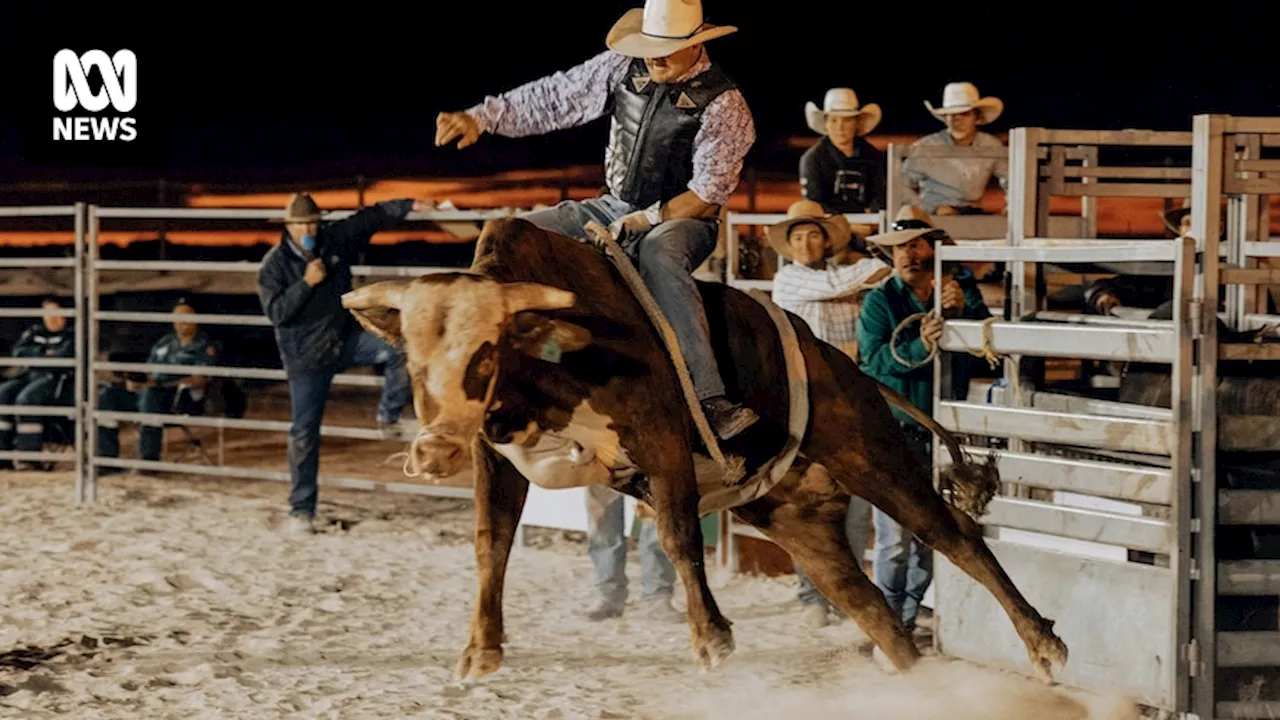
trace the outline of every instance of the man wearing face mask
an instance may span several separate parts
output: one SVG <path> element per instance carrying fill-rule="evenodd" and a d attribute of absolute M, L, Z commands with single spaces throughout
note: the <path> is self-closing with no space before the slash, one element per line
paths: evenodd
<path fill-rule="evenodd" d="M 291 477 L 289 530 L 311 533 L 317 504 L 320 431 L 324 409 L 333 376 L 354 367 L 384 364 L 385 383 L 377 411 L 377 422 L 389 438 L 399 438 L 398 420 L 412 393 L 402 351 L 363 330 L 341 303 L 341 296 L 353 289 L 351 268 L 375 232 L 392 228 L 412 212 L 430 211 L 434 204 L 410 199 L 391 200 L 363 209 L 340 221 L 322 224 L 320 210 L 308 193 L 294 194 L 286 207 L 285 228 L 279 244 L 264 256 L 259 274 L 259 297 L 265 313 L 273 325 L 281 359 L 288 376 L 292 423 L 288 453 Z"/>

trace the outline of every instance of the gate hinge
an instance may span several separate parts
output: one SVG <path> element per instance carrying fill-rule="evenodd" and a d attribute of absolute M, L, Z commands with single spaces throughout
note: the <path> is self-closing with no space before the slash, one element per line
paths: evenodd
<path fill-rule="evenodd" d="M 1183 646 L 1185 656 L 1188 662 L 1189 674 L 1190 677 L 1197 677 L 1199 673 L 1199 667 L 1200 661 L 1198 643 L 1197 639 L 1193 639 Z"/>
<path fill-rule="evenodd" d="M 1197 558 L 1190 558 L 1188 573 L 1190 579 L 1197 581 L 1201 579 L 1200 575 L 1201 575 Z"/>
<path fill-rule="evenodd" d="M 1201 518 L 1190 518 L 1190 532 L 1195 533 L 1201 533 Z"/>
<path fill-rule="evenodd" d="M 1199 338 L 1204 336 L 1203 315 L 1202 309 L 1203 307 L 1202 301 L 1197 299 L 1192 299 L 1188 301 L 1188 320 L 1193 338 Z"/>

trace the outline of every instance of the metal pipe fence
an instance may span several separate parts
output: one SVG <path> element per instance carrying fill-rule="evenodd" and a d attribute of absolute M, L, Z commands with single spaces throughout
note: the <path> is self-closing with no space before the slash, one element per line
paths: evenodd
<path fill-rule="evenodd" d="M 88 376 L 96 379 L 99 373 L 155 373 L 279 382 L 289 380 L 285 369 L 224 365 L 198 366 L 143 362 L 117 362 L 102 358 L 101 323 L 169 324 L 177 321 L 232 327 L 272 327 L 265 315 L 244 313 L 179 313 L 102 310 L 98 289 L 102 273 L 137 272 L 258 273 L 260 262 L 176 261 L 172 260 L 142 261 L 102 260 L 99 253 L 99 236 L 103 219 L 132 220 L 217 220 L 235 222 L 283 219 L 282 210 L 97 207 L 89 204 L 79 222 L 87 227 L 87 251 L 77 282 L 87 283 L 87 292 L 78 292 L 80 302 L 87 300 L 87 342 L 80 345 L 88 356 Z M 111 410 L 101 409 L 96 381 L 79 398 L 78 405 L 83 408 L 84 428 L 80 437 L 83 469 L 78 476 L 77 487 L 84 487 L 82 502 L 95 501 L 100 467 L 289 481 L 289 473 L 253 468 L 98 456 L 97 429 L 101 423 L 132 422 L 287 434 L 292 426 L 289 421 Z M 471 489 L 323 475 L 318 478 L 321 485 L 459 498 L 471 498 Z M 364 278 L 411 277 L 464 270 L 452 267 L 393 267 L 362 265 L 352 267 L 353 276 Z M 404 221 L 482 221 L 514 214 L 509 210 L 413 212 Z M 321 423 L 321 436 L 374 441 L 393 439 L 380 430 Z M 331 381 L 336 386 L 379 388 L 385 384 L 381 377 L 340 372 Z M 348 217 L 356 211 L 325 212 L 326 221 Z M 85 243 L 78 239 L 77 253 Z"/>
<path fill-rule="evenodd" d="M 23 418 L 39 418 L 41 438 L 49 434 L 48 423 L 61 419 L 71 421 L 71 438 L 61 438 L 70 450 L 44 450 L 34 451 L 0 450 L 0 458 L 12 462 L 73 462 L 75 478 L 74 496 L 77 503 L 85 500 L 83 440 L 84 428 L 83 401 L 86 369 L 80 359 L 85 329 L 82 263 L 85 233 L 85 203 L 61 206 L 0 207 L 0 218 L 70 218 L 72 225 L 73 240 L 71 257 L 18 257 L 0 258 L 0 269 L 70 269 L 74 278 L 73 307 L 59 309 L 6 307 L 0 310 L 0 318 L 25 318 L 64 317 L 73 324 L 76 350 L 73 358 L 0 358 L 0 367 L 44 369 L 70 368 L 72 388 L 70 405 L 34 405 L 26 404 L 0 405 L 0 415 L 12 426 L 14 438 L 25 424 Z"/>

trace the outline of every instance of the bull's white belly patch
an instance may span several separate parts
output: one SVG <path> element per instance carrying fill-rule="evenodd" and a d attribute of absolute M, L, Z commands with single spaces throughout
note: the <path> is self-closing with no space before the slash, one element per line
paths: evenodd
<path fill-rule="evenodd" d="M 534 446 L 529 449 L 516 442 L 493 446 L 496 451 L 509 460 L 522 475 L 532 483 L 544 489 L 562 489 L 595 485 L 610 485 L 616 480 L 631 474 L 635 469 L 616 432 L 610 429 L 611 418 L 596 412 L 585 399 L 575 410 L 569 425 L 563 429 L 555 432 L 542 432 Z"/>

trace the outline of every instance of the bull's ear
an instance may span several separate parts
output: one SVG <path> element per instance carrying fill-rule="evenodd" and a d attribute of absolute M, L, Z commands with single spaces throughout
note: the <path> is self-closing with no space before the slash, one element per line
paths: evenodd
<path fill-rule="evenodd" d="M 412 280 L 389 280 L 370 284 L 344 294 L 342 298 L 342 306 L 349 310 L 364 329 L 380 339 L 394 346 L 400 346 L 403 341 L 400 318 L 404 290 Z"/>
<path fill-rule="evenodd" d="M 547 285 L 528 282 L 502 283 L 501 290 L 507 314 L 513 315 L 528 310 L 555 310 L 572 308 L 576 302 L 576 294 Z"/>
<path fill-rule="evenodd" d="M 592 337 L 590 331 L 578 325 L 562 320 L 548 318 L 529 311 L 516 316 L 515 321 L 508 333 L 509 340 L 517 350 L 533 357 L 558 363 L 561 354 L 581 350 L 590 344 Z"/>
<path fill-rule="evenodd" d="M 400 346 L 403 342 L 403 336 L 401 332 L 401 314 L 398 309 L 378 307 L 365 310 L 350 310 L 352 314 L 362 327 L 375 336 L 393 346 Z"/>

